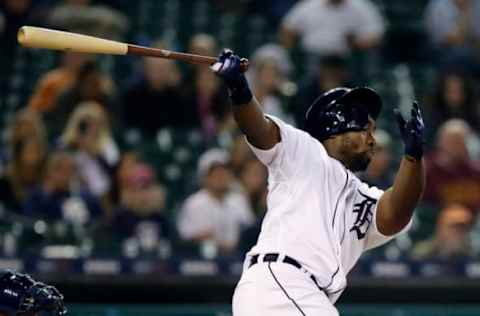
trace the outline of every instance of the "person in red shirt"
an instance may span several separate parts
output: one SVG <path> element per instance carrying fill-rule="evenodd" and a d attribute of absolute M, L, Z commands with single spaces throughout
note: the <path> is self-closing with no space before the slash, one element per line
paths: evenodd
<path fill-rule="evenodd" d="M 427 156 L 426 163 L 427 186 L 424 195 L 424 201 L 430 204 L 434 207 L 442 207 L 451 204 L 457 203 L 465 205 L 475 211 L 480 210 L 480 163 L 472 159 L 468 151 L 467 140 L 472 136 L 472 132 L 469 126 L 464 120 L 458 119 L 451 119 L 442 124 L 438 131 L 436 149 Z"/>

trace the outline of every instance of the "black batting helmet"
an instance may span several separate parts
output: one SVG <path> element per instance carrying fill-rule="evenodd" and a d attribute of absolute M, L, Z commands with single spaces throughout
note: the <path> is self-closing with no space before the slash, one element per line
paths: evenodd
<path fill-rule="evenodd" d="M 311 135 L 321 141 L 322 141 L 332 136 L 350 131 L 361 131 L 366 129 L 368 125 L 368 118 L 377 119 L 381 111 L 382 103 L 380 96 L 372 89 L 365 87 L 350 88 L 340 87 L 329 90 L 316 99 L 309 108 L 306 114 L 306 131 Z"/>
<path fill-rule="evenodd" d="M 56 288 L 34 280 L 29 275 L 17 273 L 9 270 L 0 271 L 0 311 L 10 316 L 21 315 L 61 316 L 66 315 L 67 311 L 63 302 L 63 296 Z"/>

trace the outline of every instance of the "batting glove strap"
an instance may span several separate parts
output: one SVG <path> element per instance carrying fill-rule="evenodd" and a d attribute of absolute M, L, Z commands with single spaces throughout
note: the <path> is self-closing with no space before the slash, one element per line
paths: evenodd
<path fill-rule="evenodd" d="M 237 106 L 240 105 L 247 104 L 252 100 L 253 96 L 246 79 L 242 74 L 240 81 L 242 82 L 236 83 L 234 87 L 229 87 L 229 94 L 232 101 L 232 104 Z"/>
<path fill-rule="evenodd" d="M 395 109 L 395 114 L 400 133 L 405 146 L 405 154 L 410 157 L 414 158 L 415 160 L 419 160 L 423 157 L 424 137 L 424 124 L 420 109 L 417 102 L 414 102 L 411 112 L 411 117 L 407 122 L 403 117 L 399 110 Z"/>

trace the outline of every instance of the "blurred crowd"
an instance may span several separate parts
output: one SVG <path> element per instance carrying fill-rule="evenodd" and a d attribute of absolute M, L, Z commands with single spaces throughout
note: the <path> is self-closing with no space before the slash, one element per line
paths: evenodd
<path fill-rule="evenodd" d="M 31 254 L 53 257 L 65 257 L 98 255 L 167 257 L 173 255 L 199 255 L 206 258 L 241 255 L 255 243 L 266 210 L 267 174 L 265 167 L 255 159 L 235 125 L 230 112 L 228 94 L 222 83 L 207 67 L 180 65 L 170 60 L 147 58 L 131 60 L 131 72 L 121 80 L 103 67 L 104 60 L 97 56 L 65 52 L 57 55 L 54 67 L 40 75 L 25 101 L 5 124 L 0 152 L 0 252 L 4 257 Z M 480 44 L 480 2 L 472 0 L 433 0 L 424 2 L 422 15 L 417 20 L 427 49 L 404 42 L 404 49 L 425 52 L 435 79 L 419 98 L 428 130 L 427 189 L 407 240 L 392 243 L 379 255 L 394 258 L 401 256 L 421 260 L 454 260 L 480 255 L 480 231 L 477 215 L 480 208 L 479 112 Z M 266 112 L 300 128 L 307 108 L 318 95 L 332 87 L 370 84 L 374 75 L 387 66 L 386 46 L 392 26 L 377 0 L 324 0 L 254 1 L 204 1 L 223 14 L 241 14 L 247 18 L 260 15 L 272 25 L 271 39 L 247 54 L 252 64 L 247 74 L 252 89 Z M 0 5 L 0 33 L 4 65 L 15 62 L 15 33 L 20 25 L 33 24 L 120 40 L 136 40 L 129 12 L 122 11 L 121 1 L 66 0 L 62 1 L 4 0 Z M 194 173 L 179 169 L 181 188 L 171 187 L 162 175 L 167 167 L 153 161 L 135 145 L 142 143 L 162 144 L 164 131 L 194 131 L 203 145 L 201 153 L 194 158 Z M 362 180 L 383 190 L 391 186 L 399 157 L 398 135 L 387 118 L 375 134 L 377 143 L 376 154 L 367 171 L 358 175 Z M 207 33 L 192 34 L 183 51 L 216 57 L 222 48 L 215 37 Z M 142 38 L 142 42 L 157 48 L 168 48 L 170 44 L 164 36 Z M 397 104 L 385 104 L 385 118 L 388 113 Z M 362 57 L 360 63 L 352 63 L 358 56 Z"/>

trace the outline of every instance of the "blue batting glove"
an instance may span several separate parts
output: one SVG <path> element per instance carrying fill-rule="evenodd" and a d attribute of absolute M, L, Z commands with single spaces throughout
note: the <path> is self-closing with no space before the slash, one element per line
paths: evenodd
<path fill-rule="evenodd" d="M 217 59 L 219 60 L 210 67 L 219 77 L 223 79 L 228 88 L 231 99 L 234 105 L 240 105 L 249 103 L 253 97 L 247 81 L 241 69 L 242 59 L 231 50 L 227 49 L 224 49 Z"/>
<path fill-rule="evenodd" d="M 405 146 L 405 154 L 417 160 L 421 159 L 423 155 L 424 137 L 424 123 L 420 109 L 418 103 L 414 101 L 411 113 L 411 117 L 407 122 L 403 117 L 398 109 L 394 109 L 394 111 L 399 128 L 402 140 Z"/>

